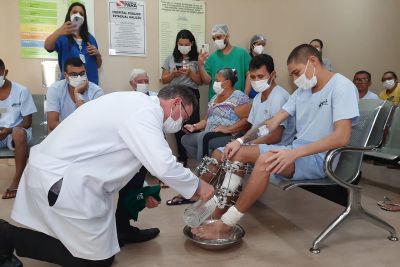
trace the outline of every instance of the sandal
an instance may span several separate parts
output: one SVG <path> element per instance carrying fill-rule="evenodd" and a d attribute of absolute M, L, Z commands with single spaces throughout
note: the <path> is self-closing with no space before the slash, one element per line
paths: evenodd
<path fill-rule="evenodd" d="M 381 201 L 379 201 L 378 200 L 377 205 L 381 207 L 388 204 L 391 204 L 392 200 L 392 199 L 386 196 L 382 197 L 385 199 Z"/>
<path fill-rule="evenodd" d="M 180 196 L 176 196 L 171 199 L 166 201 L 166 204 L 169 206 L 179 205 L 188 204 L 194 203 L 196 201 L 189 199 L 185 199 L 184 197 Z"/>
<path fill-rule="evenodd" d="M 4 193 L 2 197 L 2 199 L 11 199 L 15 198 L 17 193 L 17 189 L 10 189 L 8 188 Z"/>
<path fill-rule="evenodd" d="M 400 204 L 398 203 L 391 203 L 389 204 L 388 204 L 381 206 L 381 210 L 382 209 L 386 211 L 391 211 L 396 212 L 400 211 Z"/>

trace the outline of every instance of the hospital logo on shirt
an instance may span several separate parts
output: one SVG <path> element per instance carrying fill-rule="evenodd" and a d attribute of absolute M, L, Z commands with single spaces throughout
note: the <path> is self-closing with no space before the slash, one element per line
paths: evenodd
<path fill-rule="evenodd" d="M 319 103 L 318 107 L 320 108 L 325 105 L 328 105 L 328 100 L 327 99 L 323 100 L 323 101 Z"/>
<path fill-rule="evenodd" d="M 20 107 L 21 105 L 21 103 L 15 103 L 11 104 L 11 107 L 15 108 L 16 107 Z"/>

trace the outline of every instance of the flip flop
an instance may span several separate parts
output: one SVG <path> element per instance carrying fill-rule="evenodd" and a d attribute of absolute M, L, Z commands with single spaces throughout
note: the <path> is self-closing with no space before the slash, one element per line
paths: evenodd
<path fill-rule="evenodd" d="M 386 211 L 388 211 L 399 212 L 400 210 L 400 204 L 396 203 L 390 203 L 392 204 L 387 204 L 383 206 L 381 206 L 381 210 L 382 209 Z"/>
<path fill-rule="evenodd" d="M 386 196 L 384 196 L 384 200 L 383 201 L 379 201 L 378 200 L 377 205 L 381 207 L 387 204 L 391 204 L 392 200 L 392 199 Z"/>
<path fill-rule="evenodd" d="M 183 198 L 185 197 L 180 196 L 176 196 L 171 199 L 166 201 L 166 204 L 169 206 L 179 205 L 188 204 L 194 203 L 195 201 L 188 199 Z"/>
<path fill-rule="evenodd" d="M 11 199 L 15 198 L 17 193 L 17 189 L 11 189 L 7 188 L 2 197 L 2 199 Z"/>

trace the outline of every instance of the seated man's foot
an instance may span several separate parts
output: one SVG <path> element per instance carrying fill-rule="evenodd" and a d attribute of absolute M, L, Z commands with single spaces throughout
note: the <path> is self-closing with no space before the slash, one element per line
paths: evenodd
<path fill-rule="evenodd" d="M 11 199 L 15 198 L 17 193 L 17 189 L 13 189 L 9 188 L 3 193 L 2 198 L 3 199 Z"/>
<path fill-rule="evenodd" d="M 161 231 L 157 228 L 153 228 L 141 230 L 139 228 L 135 227 L 131 227 L 128 231 L 120 232 L 117 233 L 118 237 L 118 241 L 120 246 L 121 247 L 126 244 L 131 243 L 138 243 L 148 241 L 157 237 L 160 232 Z"/>
<path fill-rule="evenodd" d="M 220 220 L 217 221 L 213 223 L 207 224 L 205 224 L 200 226 L 192 229 L 191 232 L 196 236 L 202 239 L 208 240 L 225 239 L 229 238 L 230 235 L 233 228 L 225 224 Z"/>
<path fill-rule="evenodd" d="M 0 255 L 0 267 L 21 267 L 23 266 L 22 262 L 14 255 L 12 254 L 10 255 Z"/>
<path fill-rule="evenodd" d="M 166 204 L 169 206 L 181 205 L 186 204 L 190 204 L 196 202 L 195 200 L 187 199 L 180 195 L 176 195 L 178 196 L 175 196 L 171 199 L 166 201 Z"/>

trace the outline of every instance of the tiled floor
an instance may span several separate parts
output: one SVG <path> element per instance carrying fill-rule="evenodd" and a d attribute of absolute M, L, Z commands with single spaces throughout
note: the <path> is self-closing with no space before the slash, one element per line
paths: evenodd
<path fill-rule="evenodd" d="M 196 247 L 190 242 L 186 240 L 182 233 L 183 225 L 182 216 L 185 206 L 167 207 L 164 202 L 175 194 L 172 189 L 162 189 L 162 195 L 163 203 L 158 208 L 144 211 L 140 214 L 138 226 L 142 228 L 151 227 L 159 227 L 161 231 L 160 236 L 153 240 L 146 243 L 126 245 L 116 257 L 114 267 L 133 266 L 188 266 L 192 267 L 201 266 L 349 266 L 399 266 L 399 260 L 400 242 L 390 242 L 385 238 L 389 235 L 383 230 L 363 221 L 352 221 L 326 240 L 319 255 L 312 255 L 308 250 L 313 240 L 331 220 L 335 218 L 342 208 L 339 206 L 300 189 L 285 192 L 271 186 L 264 200 L 269 205 L 256 204 L 240 223 L 246 229 L 246 235 L 241 245 L 233 248 L 221 251 L 209 251 Z M 373 213 L 385 219 L 400 231 L 400 212 L 393 213 L 380 210 L 375 203 L 385 195 L 394 197 L 395 193 L 363 183 L 364 192 L 363 204 Z M 10 180 L 13 173 L 13 167 L 5 165 L 5 161 L 0 161 L 0 192 L 4 191 Z M 0 200 L 0 217 L 8 220 L 13 201 L 9 200 Z M 25 267 L 49 267 L 54 265 L 22 258 Z"/>

